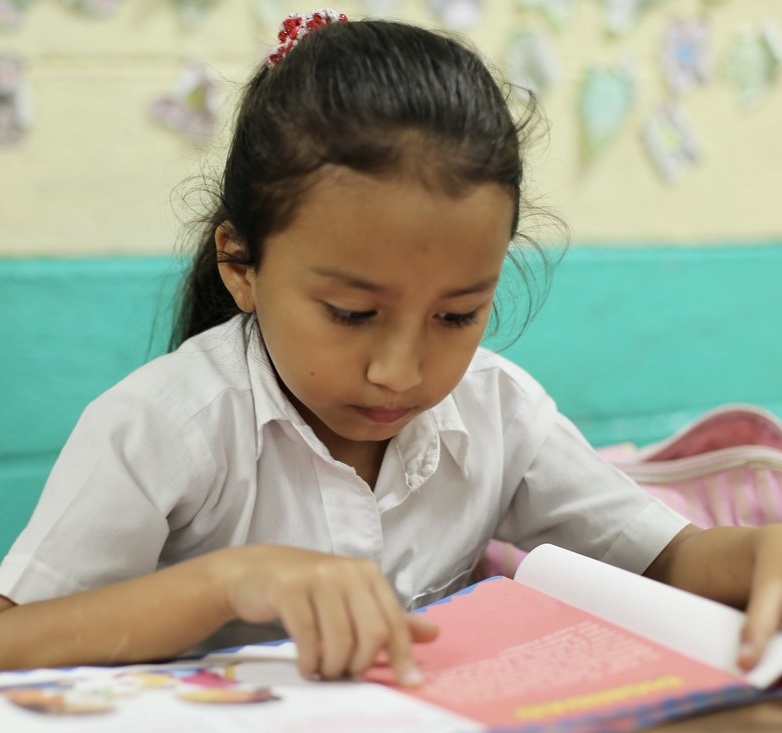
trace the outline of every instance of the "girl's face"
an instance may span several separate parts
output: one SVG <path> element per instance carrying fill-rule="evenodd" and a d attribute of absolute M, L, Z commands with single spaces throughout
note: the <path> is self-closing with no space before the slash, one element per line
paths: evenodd
<path fill-rule="evenodd" d="M 459 382 L 482 338 L 510 237 L 514 208 L 509 192 L 494 184 L 479 185 L 457 199 L 428 189 L 408 178 L 380 179 L 339 168 L 331 171 L 309 190 L 292 225 L 268 239 L 259 273 L 246 268 L 237 302 L 246 310 L 255 309 L 268 352 L 284 389 L 312 429 L 336 457 L 368 443 L 388 440 L 419 414 L 443 400 Z"/>

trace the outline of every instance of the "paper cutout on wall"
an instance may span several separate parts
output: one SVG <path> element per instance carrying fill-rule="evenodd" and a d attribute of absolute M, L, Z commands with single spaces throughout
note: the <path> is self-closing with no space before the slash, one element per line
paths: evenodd
<path fill-rule="evenodd" d="M 118 9 L 122 0 L 61 0 L 62 4 L 68 8 L 83 15 L 95 18 L 108 18 L 114 16 Z"/>
<path fill-rule="evenodd" d="M 594 68 L 588 69 L 581 87 L 578 103 L 583 155 L 588 161 L 600 153 L 619 132 L 635 101 L 635 74 L 630 61 L 626 61 L 616 69 Z"/>
<path fill-rule="evenodd" d="M 214 76 L 205 65 L 197 61 L 189 61 L 169 93 L 153 101 L 150 106 L 150 113 L 155 120 L 196 143 L 205 144 L 213 134 L 220 105 L 218 85 Z"/>
<path fill-rule="evenodd" d="M 22 26 L 27 11 L 34 2 L 34 0 L 0 0 L 0 33 L 11 32 L 17 30 Z"/>
<path fill-rule="evenodd" d="M 522 7 L 535 10 L 544 15 L 551 25 L 557 28 L 561 27 L 570 15 L 573 5 L 573 0 L 519 0 Z"/>
<path fill-rule="evenodd" d="M 685 93 L 697 86 L 705 83 L 710 76 L 711 62 L 708 50 L 710 38 L 710 30 L 706 22 L 701 20 L 686 20 L 675 18 L 669 21 L 664 32 L 662 54 L 664 75 L 670 89 L 677 94 Z"/>
<path fill-rule="evenodd" d="M 363 4 L 367 14 L 371 17 L 378 18 L 389 18 L 398 17 L 398 13 L 400 4 L 399 0 L 364 0 Z"/>
<path fill-rule="evenodd" d="M 553 45 L 547 35 L 540 31 L 533 30 L 520 32 L 511 40 L 506 56 L 506 78 L 525 97 L 525 90 L 529 90 L 540 96 L 560 78 L 560 69 Z"/>
<path fill-rule="evenodd" d="M 23 62 L 19 57 L 9 54 L 0 54 L 0 146 L 10 146 L 21 141 L 31 126 L 31 119 L 29 99 L 29 87 Z"/>
<path fill-rule="evenodd" d="M 437 17 L 440 23 L 446 27 L 455 30 L 466 30 L 477 25 L 481 17 L 483 6 L 483 0 L 429 0 L 429 5 L 432 11 Z"/>
<path fill-rule="evenodd" d="M 218 0 L 172 0 L 177 14 L 185 26 L 192 27 L 196 27 L 202 23 L 210 10 L 217 4 Z"/>
<path fill-rule="evenodd" d="M 678 105 L 665 104 L 660 106 L 648 115 L 641 128 L 641 136 L 647 150 L 657 170 L 664 180 L 671 183 L 678 181 L 686 171 L 700 160 L 700 147 L 693 128 Z"/>
<path fill-rule="evenodd" d="M 742 105 L 747 108 L 754 108 L 759 104 L 779 75 L 782 64 L 782 38 L 778 27 L 769 20 L 762 23 L 756 28 L 750 26 L 741 29 L 736 35 L 724 62 L 724 74 L 737 87 Z"/>
<path fill-rule="evenodd" d="M 639 17 L 653 6 L 665 0 L 603 0 L 604 10 L 604 23 L 607 30 L 616 35 L 624 35 L 634 27 L 638 21 Z"/>

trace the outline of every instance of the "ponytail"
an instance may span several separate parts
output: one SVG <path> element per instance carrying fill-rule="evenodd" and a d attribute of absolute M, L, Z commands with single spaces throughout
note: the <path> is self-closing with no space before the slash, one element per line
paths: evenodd
<path fill-rule="evenodd" d="M 190 268 L 180 289 L 168 350 L 173 351 L 189 338 L 226 321 L 241 312 L 221 279 L 218 267 L 218 261 L 214 238 L 215 229 L 226 219 L 221 206 L 205 225 L 201 238 Z"/>

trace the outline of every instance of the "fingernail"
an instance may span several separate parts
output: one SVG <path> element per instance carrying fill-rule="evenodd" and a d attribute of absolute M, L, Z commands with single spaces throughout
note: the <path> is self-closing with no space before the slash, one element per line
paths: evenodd
<path fill-rule="evenodd" d="M 410 665 L 403 673 L 400 681 L 406 686 L 419 686 L 423 684 L 425 680 L 423 675 L 419 668 L 415 665 Z"/>

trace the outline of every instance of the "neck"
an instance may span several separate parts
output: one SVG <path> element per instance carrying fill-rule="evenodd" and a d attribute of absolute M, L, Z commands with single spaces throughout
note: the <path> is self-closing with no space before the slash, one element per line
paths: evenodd
<path fill-rule="evenodd" d="M 373 491 L 375 487 L 386 450 L 390 440 L 383 441 L 360 442 L 342 441 L 342 445 L 331 445 L 324 441 L 333 458 L 354 468 L 358 476 L 362 478 Z"/>
<path fill-rule="evenodd" d="M 284 393 L 302 417 L 328 450 L 333 459 L 352 467 L 373 491 L 378 477 L 387 446 L 391 440 L 375 441 L 354 441 L 343 438 L 335 433 L 293 395 L 277 374 L 279 384 Z"/>

